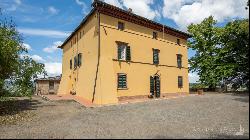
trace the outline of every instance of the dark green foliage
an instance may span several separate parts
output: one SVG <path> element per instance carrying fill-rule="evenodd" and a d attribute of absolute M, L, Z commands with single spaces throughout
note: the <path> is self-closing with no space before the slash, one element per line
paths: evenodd
<path fill-rule="evenodd" d="M 205 85 L 212 87 L 214 87 L 220 83 L 225 84 L 249 85 L 249 56 L 248 54 L 249 50 L 249 46 L 248 42 L 249 38 L 249 20 L 237 20 L 229 23 L 224 27 L 216 27 L 216 21 L 211 16 L 199 24 L 191 24 L 188 28 L 189 33 L 194 37 L 188 41 L 188 46 L 196 51 L 196 55 L 189 60 L 191 68 L 189 69 L 193 72 L 197 72 L 200 77 L 200 82 Z"/>
<path fill-rule="evenodd" d="M 21 54 L 23 54 L 27 53 L 27 49 L 21 44 L 23 44 L 21 35 L 19 34 L 13 21 L 6 18 L 0 13 L 0 96 L 21 95 L 30 95 L 32 94 L 33 86 L 33 82 L 34 78 L 36 78 L 38 74 L 40 74 L 44 73 L 44 65 L 36 62 L 30 58 L 28 57 L 21 57 Z M 8 83 L 7 88 L 6 87 L 6 83 Z"/>

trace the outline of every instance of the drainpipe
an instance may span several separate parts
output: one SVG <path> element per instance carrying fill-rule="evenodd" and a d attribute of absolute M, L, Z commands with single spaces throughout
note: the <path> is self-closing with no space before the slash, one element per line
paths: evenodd
<path fill-rule="evenodd" d="M 96 87 L 99 70 L 100 60 L 100 13 L 98 8 L 97 12 L 98 20 L 98 59 L 96 73 L 94 87 L 93 95 L 92 99 L 92 103 L 93 103 L 95 99 Z"/>

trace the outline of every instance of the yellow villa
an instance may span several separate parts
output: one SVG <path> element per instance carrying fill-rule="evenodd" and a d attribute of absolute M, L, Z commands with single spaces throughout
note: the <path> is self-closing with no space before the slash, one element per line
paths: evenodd
<path fill-rule="evenodd" d="M 96 104 L 112 104 L 117 103 L 121 100 L 129 98 L 158 98 L 170 95 L 188 94 L 189 90 L 188 71 L 188 55 L 187 40 L 190 36 L 186 33 L 177 30 L 134 14 L 131 8 L 127 11 L 97 0 L 92 3 L 93 9 L 59 48 L 63 49 L 62 72 L 62 76 L 58 92 L 58 94 L 72 94 L 83 98 Z"/>

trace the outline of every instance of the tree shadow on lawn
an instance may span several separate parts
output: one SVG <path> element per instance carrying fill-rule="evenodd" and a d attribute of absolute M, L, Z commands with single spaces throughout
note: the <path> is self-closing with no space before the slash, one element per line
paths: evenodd
<path fill-rule="evenodd" d="M 233 99 L 233 100 L 242 102 L 247 103 L 249 103 L 249 93 L 232 93 L 231 96 L 238 97 Z"/>
<path fill-rule="evenodd" d="M 43 107 L 45 106 L 41 104 L 43 103 L 38 100 L 34 99 L 30 99 L 18 98 L 20 99 L 16 99 L 10 100 L 0 101 L 0 116 L 14 115 L 19 113 L 23 111 L 33 110 L 37 110 L 39 107 Z"/>

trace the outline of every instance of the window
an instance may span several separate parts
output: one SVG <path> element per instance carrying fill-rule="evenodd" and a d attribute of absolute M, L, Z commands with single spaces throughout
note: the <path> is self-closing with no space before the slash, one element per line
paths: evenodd
<path fill-rule="evenodd" d="M 131 61 L 131 54 L 130 47 L 125 44 L 119 43 L 118 46 L 118 60 Z"/>
<path fill-rule="evenodd" d="M 157 32 L 153 32 L 153 39 L 157 39 L 158 35 Z"/>
<path fill-rule="evenodd" d="M 77 56 L 75 56 L 74 59 L 74 69 L 78 68 L 77 67 Z"/>
<path fill-rule="evenodd" d="M 178 86 L 179 88 L 183 88 L 183 77 L 182 76 L 178 76 Z"/>
<path fill-rule="evenodd" d="M 177 39 L 177 45 L 180 45 L 180 39 Z"/>
<path fill-rule="evenodd" d="M 153 64 L 154 64 L 158 65 L 159 63 L 159 50 L 157 49 L 153 49 Z"/>
<path fill-rule="evenodd" d="M 180 68 L 182 67 L 182 55 L 181 54 L 177 54 L 177 67 Z"/>
<path fill-rule="evenodd" d="M 54 82 L 53 81 L 49 81 L 49 90 L 53 90 L 54 88 Z"/>
<path fill-rule="evenodd" d="M 126 89 L 127 87 L 127 75 L 125 74 L 118 74 L 118 89 Z"/>
<path fill-rule="evenodd" d="M 120 30 L 124 30 L 124 23 L 122 22 L 118 22 L 118 29 Z"/>
<path fill-rule="evenodd" d="M 79 53 L 78 56 L 78 66 L 80 67 L 82 63 L 82 53 Z"/>
<path fill-rule="evenodd" d="M 72 69 L 72 59 L 70 59 L 70 69 Z"/>

